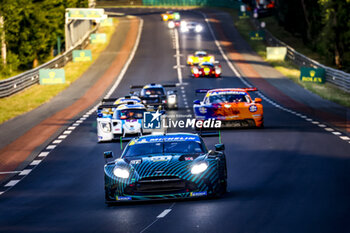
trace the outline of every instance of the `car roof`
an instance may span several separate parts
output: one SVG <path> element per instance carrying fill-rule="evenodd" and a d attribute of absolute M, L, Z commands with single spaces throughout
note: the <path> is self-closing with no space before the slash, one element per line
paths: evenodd
<path fill-rule="evenodd" d="M 197 134 L 187 133 L 167 133 L 169 134 L 161 135 L 152 135 L 142 136 L 138 138 L 133 139 L 134 143 L 138 144 L 145 143 L 159 142 L 166 141 L 191 141 L 200 142 L 200 138 Z"/>
<path fill-rule="evenodd" d="M 147 88 L 162 88 L 164 87 L 160 84 L 148 84 L 143 87 L 144 89 Z"/>

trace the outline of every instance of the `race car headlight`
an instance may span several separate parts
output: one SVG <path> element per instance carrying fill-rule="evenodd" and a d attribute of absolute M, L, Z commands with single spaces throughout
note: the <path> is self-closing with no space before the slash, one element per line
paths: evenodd
<path fill-rule="evenodd" d="M 101 122 L 101 127 L 103 131 L 107 133 L 111 132 L 111 127 L 110 123 Z"/>
<path fill-rule="evenodd" d="M 181 26 L 181 32 L 187 32 L 188 30 L 189 29 L 185 26 Z"/>
<path fill-rule="evenodd" d="M 125 178 L 125 179 L 129 177 L 130 174 L 128 170 L 124 168 L 122 168 L 116 167 L 115 169 L 114 167 L 113 173 L 115 176 L 121 178 Z"/>
<path fill-rule="evenodd" d="M 171 21 L 171 22 L 168 23 L 168 27 L 172 29 L 173 28 L 175 27 L 175 23 Z"/>
<path fill-rule="evenodd" d="M 176 102 L 176 95 L 171 95 L 169 96 L 168 97 L 168 103 L 171 104 L 175 104 Z"/>
<path fill-rule="evenodd" d="M 191 169 L 191 173 L 194 174 L 199 174 L 203 172 L 208 168 L 208 164 L 205 162 L 201 162 L 201 163 L 194 165 Z"/>
<path fill-rule="evenodd" d="M 203 29 L 204 28 L 200 25 L 197 25 L 195 28 L 196 33 L 197 32 L 201 32 Z"/>

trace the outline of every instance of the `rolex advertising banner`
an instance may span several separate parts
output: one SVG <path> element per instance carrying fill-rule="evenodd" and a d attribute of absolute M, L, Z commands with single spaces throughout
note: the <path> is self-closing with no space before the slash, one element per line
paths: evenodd
<path fill-rule="evenodd" d="M 92 8 L 67 8 L 66 10 L 68 18 L 68 19 L 83 20 L 99 20 L 104 19 L 108 16 L 104 14 L 104 9 Z"/>
<path fill-rule="evenodd" d="M 300 80 L 304 82 L 308 82 L 321 83 L 323 84 L 325 81 L 325 69 L 321 68 L 315 68 L 305 67 L 301 67 L 300 70 Z"/>
<path fill-rule="evenodd" d="M 287 48 L 285 47 L 268 47 L 266 48 L 267 56 L 267 60 L 279 60 L 283 61 L 284 60 L 287 53 Z"/>
<path fill-rule="evenodd" d="M 100 21 L 100 26 L 103 27 L 109 27 L 113 26 L 113 18 L 108 18 Z"/>
<path fill-rule="evenodd" d="M 264 39 L 265 35 L 264 31 L 253 31 L 249 33 L 250 37 L 250 40 L 257 41 L 265 40 Z"/>
<path fill-rule="evenodd" d="M 247 11 L 243 12 L 239 12 L 239 16 L 238 14 L 239 19 L 248 19 L 249 17 L 249 12 L 245 12 Z"/>
<path fill-rule="evenodd" d="M 106 43 L 107 39 L 106 38 L 106 34 L 104 33 L 95 33 L 90 35 L 90 40 L 92 44 L 102 43 Z"/>
<path fill-rule="evenodd" d="M 65 73 L 64 69 L 40 69 L 39 72 L 39 81 L 41 85 L 60 84 L 64 84 L 65 82 Z"/>
<path fill-rule="evenodd" d="M 92 60 L 92 57 L 91 50 L 73 50 L 73 62 L 90 61 Z"/>

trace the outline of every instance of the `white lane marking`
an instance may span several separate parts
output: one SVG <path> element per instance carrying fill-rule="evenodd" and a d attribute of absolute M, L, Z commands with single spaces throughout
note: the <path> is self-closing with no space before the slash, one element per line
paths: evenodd
<path fill-rule="evenodd" d="M 319 124 L 318 126 L 324 128 L 327 126 L 323 124 Z"/>
<path fill-rule="evenodd" d="M 178 78 L 180 85 L 182 82 L 182 78 L 183 80 L 182 75 L 180 59 L 180 53 L 179 38 L 178 31 L 176 28 L 174 31 L 176 43 L 175 45 L 176 53 L 176 62 L 177 68 Z"/>
<path fill-rule="evenodd" d="M 0 172 L 0 175 L 13 174 L 19 173 L 22 171 L 3 171 L 5 172 Z"/>
<path fill-rule="evenodd" d="M 71 133 L 73 131 L 67 130 L 62 133 L 67 135 Z"/>
<path fill-rule="evenodd" d="M 78 120 L 75 122 L 80 124 L 84 122 L 81 120 Z"/>
<path fill-rule="evenodd" d="M 0 196 L 1 195 L 5 192 L 0 192 Z"/>
<path fill-rule="evenodd" d="M 312 124 L 318 124 L 320 123 L 316 121 L 312 121 Z"/>
<path fill-rule="evenodd" d="M 87 119 L 86 117 L 81 117 L 80 120 L 83 121 Z"/>
<path fill-rule="evenodd" d="M 331 128 L 325 128 L 326 131 L 331 132 L 335 130 Z"/>
<path fill-rule="evenodd" d="M 138 34 L 136 39 L 135 44 L 127 61 L 123 67 L 116 81 L 105 97 L 105 98 L 109 98 L 115 90 L 119 85 L 119 84 L 123 78 L 129 66 L 135 55 L 137 48 L 138 48 L 142 32 L 143 24 L 143 19 L 139 18 L 140 22 L 138 30 Z"/>
<path fill-rule="evenodd" d="M 187 112 L 191 112 L 191 110 L 189 109 L 187 109 Z"/>
<path fill-rule="evenodd" d="M 342 134 L 339 132 L 332 132 L 333 134 L 338 136 Z"/>
<path fill-rule="evenodd" d="M 345 141 L 350 140 L 350 137 L 346 136 L 341 136 L 339 137 L 343 140 L 347 140 Z"/>
<path fill-rule="evenodd" d="M 77 127 L 71 127 L 73 126 L 69 127 L 68 126 L 68 130 L 73 130 Z"/>
<path fill-rule="evenodd" d="M 162 213 L 157 216 L 157 218 L 163 218 L 170 212 L 171 212 L 172 209 L 165 209 Z"/>
<path fill-rule="evenodd" d="M 146 231 L 148 229 L 161 218 L 162 218 L 168 213 L 171 211 L 175 204 L 174 202 L 169 208 L 165 210 L 159 215 L 157 217 L 153 222 L 148 225 L 143 229 L 139 232 L 142 233 Z M 171 210 L 167 212 L 163 217 L 159 217 L 160 215 L 166 211 L 169 210 Z"/>
<path fill-rule="evenodd" d="M 45 149 L 50 150 L 51 150 L 55 148 L 57 146 L 55 145 L 50 145 Z"/>
<path fill-rule="evenodd" d="M 62 142 L 62 140 L 55 140 L 51 143 L 56 144 L 58 144 Z"/>
<path fill-rule="evenodd" d="M 18 174 L 22 176 L 24 175 L 27 175 L 33 170 L 31 169 L 25 169 L 20 173 Z"/>
<path fill-rule="evenodd" d="M 31 164 L 30 162 L 30 166 L 35 166 L 39 164 L 42 160 L 33 160 Z"/>
<path fill-rule="evenodd" d="M 68 136 L 66 135 L 61 135 L 57 138 L 60 139 L 64 139 Z"/>
<path fill-rule="evenodd" d="M 80 123 L 74 123 L 72 126 L 76 127 L 80 125 Z"/>
<path fill-rule="evenodd" d="M 45 157 L 50 153 L 48 152 L 42 152 L 37 156 L 40 157 Z"/>
<path fill-rule="evenodd" d="M 4 187 L 11 187 L 17 184 L 20 180 L 13 180 L 9 181 L 6 185 L 5 183 Z"/>
<path fill-rule="evenodd" d="M 88 118 L 89 117 L 91 113 L 87 112 L 89 113 L 87 113 L 84 115 L 83 116 L 84 118 Z"/>

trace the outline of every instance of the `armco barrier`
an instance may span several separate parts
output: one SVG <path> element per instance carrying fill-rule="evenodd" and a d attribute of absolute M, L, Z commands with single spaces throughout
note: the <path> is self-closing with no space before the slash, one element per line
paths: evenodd
<path fill-rule="evenodd" d="M 309 58 L 302 54 L 298 52 L 294 49 L 288 45 L 274 37 L 269 31 L 265 29 L 265 40 L 269 46 L 282 46 L 287 47 L 287 59 L 291 61 L 296 65 L 300 67 L 304 66 L 316 68 L 321 68 L 325 69 L 326 81 L 335 85 L 339 88 L 345 91 L 350 93 L 350 74 L 336 69 L 325 66 L 314 60 Z M 257 30 L 260 26 L 260 23 L 257 19 L 252 19 L 252 22 Z"/>
<path fill-rule="evenodd" d="M 80 43 L 71 49 L 67 51 L 61 55 L 46 63 L 41 65 L 36 68 L 32 69 L 20 74 L 4 80 L 0 80 L 0 97 L 6 97 L 18 92 L 32 85 L 39 83 L 39 70 L 45 68 L 49 69 L 52 68 L 60 68 L 66 65 L 70 61 L 72 60 L 72 51 L 76 49 L 83 49 L 89 44 L 89 40 L 90 34 L 95 32 L 98 29 L 95 27 L 84 37 Z"/>

